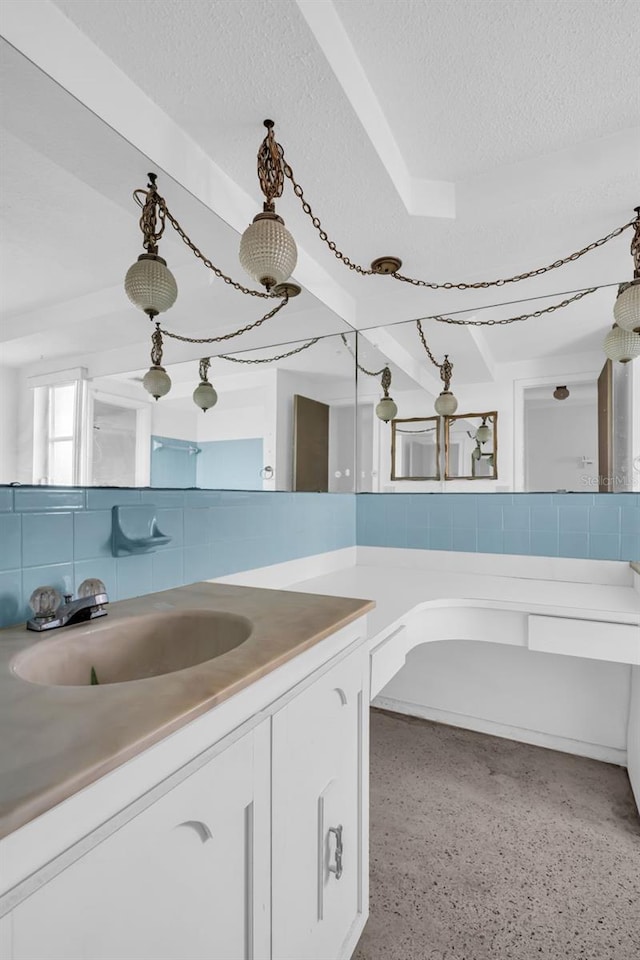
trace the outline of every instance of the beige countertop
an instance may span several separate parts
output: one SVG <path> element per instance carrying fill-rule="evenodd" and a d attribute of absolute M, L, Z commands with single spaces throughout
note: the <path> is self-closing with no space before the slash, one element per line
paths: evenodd
<path fill-rule="evenodd" d="M 374 608 L 372 601 L 212 583 L 199 583 L 108 605 L 108 617 L 39 634 L 25 630 L 24 624 L 0 631 L 0 837 L 9 834 L 158 741 Z M 52 686 L 29 682 L 16 675 L 14 663 L 37 645 L 67 643 L 81 643 L 89 632 L 95 635 L 121 621 L 125 631 L 129 618 L 179 610 L 205 610 L 239 615 L 252 621 L 252 633 L 244 643 L 212 660 L 171 673 L 128 682 L 89 686 Z"/>

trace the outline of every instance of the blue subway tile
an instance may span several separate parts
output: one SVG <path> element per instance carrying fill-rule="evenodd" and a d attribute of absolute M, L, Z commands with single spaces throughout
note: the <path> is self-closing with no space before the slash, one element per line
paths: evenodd
<path fill-rule="evenodd" d="M 407 530 L 406 547 L 413 548 L 428 549 L 428 528 L 419 526 L 412 526 Z"/>
<path fill-rule="evenodd" d="M 23 606 L 23 616 L 25 620 L 33 615 L 29 605 L 29 599 L 33 591 L 39 586 L 51 586 L 58 590 L 61 595 L 73 594 L 75 589 L 73 565 L 69 563 L 46 565 L 24 569 L 22 574 Z"/>
<path fill-rule="evenodd" d="M 451 528 L 435 528 L 431 527 L 428 532 L 428 539 L 429 549 L 438 550 L 452 550 L 452 532 Z"/>
<path fill-rule="evenodd" d="M 184 577 L 185 583 L 191 583 L 208 579 L 215 575 L 212 572 L 213 567 L 212 558 L 212 546 L 208 545 L 196 545 L 192 546 L 185 546 L 184 551 Z"/>
<path fill-rule="evenodd" d="M 559 539 L 557 530 L 532 530 L 531 535 L 531 554 L 538 556 L 544 556 L 553 557 L 558 556 L 559 548 Z"/>
<path fill-rule="evenodd" d="M 563 557 L 574 558 L 589 558 L 589 536 L 586 532 L 566 531 L 561 530 L 559 537 L 559 555 Z"/>
<path fill-rule="evenodd" d="M 429 521 L 429 526 L 431 530 L 450 530 L 452 525 L 452 507 L 444 501 L 441 507 L 438 502 L 431 502 L 429 512 L 430 516 Z"/>
<path fill-rule="evenodd" d="M 119 557 L 116 561 L 116 587 L 119 600 L 140 596 L 152 592 L 152 554 Z"/>
<path fill-rule="evenodd" d="M 633 506 L 635 502 L 635 494 L 630 492 L 625 493 L 604 493 L 596 494 L 594 498 L 596 506 L 602 506 L 623 508 L 629 506 Z"/>
<path fill-rule="evenodd" d="M 503 529 L 506 531 L 528 531 L 530 528 L 530 510 L 528 506 L 520 504 L 509 506 L 509 505 L 502 507 L 503 517 Z"/>
<path fill-rule="evenodd" d="M 184 525 L 184 542 L 186 546 L 192 546 L 203 545 L 209 542 L 211 526 L 211 517 L 207 509 L 185 508 L 183 515 Z"/>
<path fill-rule="evenodd" d="M 559 524 L 559 518 L 558 507 L 554 506 L 538 506 L 534 505 L 531 509 L 531 529 L 542 532 L 557 532 Z"/>
<path fill-rule="evenodd" d="M 57 488 L 37 487 L 33 488 L 26 487 L 14 489 L 14 507 L 16 511 L 25 512 L 33 511 L 48 512 L 58 510 L 63 511 L 80 510 L 85 508 L 85 490 L 78 488 Z"/>
<path fill-rule="evenodd" d="M 502 530 L 503 526 L 502 506 L 489 501 L 485 498 L 478 502 L 477 509 L 477 521 L 479 530 Z"/>
<path fill-rule="evenodd" d="M 503 546 L 505 554 L 528 555 L 531 551 L 531 539 L 529 530 L 505 530 L 503 536 Z"/>
<path fill-rule="evenodd" d="M 464 498 L 460 497 L 453 506 L 452 514 L 453 528 L 464 528 L 468 530 L 477 526 L 477 505 L 476 498 L 472 495 L 466 495 Z"/>
<path fill-rule="evenodd" d="M 501 528 L 495 529 L 485 529 L 479 528 L 477 534 L 477 548 L 478 552 L 493 553 L 503 553 L 503 532 Z"/>
<path fill-rule="evenodd" d="M 152 555 L 152 585 L 154 591 L 166 590 L 184 584 L 184 563 L 183 550 L 166 548 Z"/>
<path fill-rule="evenodd" d="M 546 506 L 549 507 L 553 506 L 553 494 L 549 493 L 523 493 L 519 494 L 514 494 L 513 501 L 514 505 L 523 504 L 531 507 L 529 508 Z"/>
<path fill-rule="evenodd" d="M 620 536 L 613 534 L 608 534 L 592 533 L 589 538 L 589 556 L 594 559 L 618 560 L 620 557 Z"/>
<path fill-rule="evenodd" d="M 476 528 L 453 528 L 452 545 L 453 550 L 469 552 L 475 552 L 477 549 L 477 533 Z"/>
<path fill-rule="evenodd" d="M 24 614 L 22 596 L 22 575 L 20 570 L 15 570 L 0 573 L 0 628 L 16 624 L 25 619 Z"/>
<path fill-rule="evenodd" d="M 623 506 L 621 512 L 621 532 L 624 536 L 636 533 L 640 533 L 640 506 Z"/>
<path fill-rule="evenodd" d="M 559 493 L 553 495 L 553 504 L 562 507 L 577 507 L 586 508 L 594 506 L 594 494 L 584 493 Z"/>
<path fill-rule="evenodd" d="M 577 532 L 586 533 L 588 529 L 589 519 L 589 507 L 569 505 L 559 507 L 559 528 L 561 532 Z"/>
<path fill-rule="evenodd" d="M 21 530 L 22 515 L 13 513 L 0 513 L 0 570 L 19 569 L 22 565 Z"/>
<path fill-rule="evenodd" d="M 616 507 L 602 506 L 595 506 L 589 510 L 589 531 L 594 534 L 613 535 L 618 536 L 620 532 L 620 509 Z"/>
<path fill-rule="evenodd" d="M 620 560 L 640 562 L 640 533 L 636 534 L 623 534 L 621 538 L 620 549 Z"/>
<path fill-rule="evenodd" d="M 140 493 L 141 502 L 145 504 L 151 504 L 159 508 L 183 508 L 185 499 L 185 493 L 183 490 L 163 489 L 142 489 Z"/>
<path fill-rule="evenodd" d="M 129 488 L 90 488 L 86 490 L 87 496 L 87 510 L 110 510 L 114 506 L 135 504 L 141 502 L 141 490 Z"/>
<path fill-rule="evenodd" d="M 13 488 L 7 487 L 0 487 L 0 512 L 7 512 L 13 510 Z"/>
<path fill-rule="evenodd" d="M 99 511 L 84 511 L 76 513 L 73 518 L 74 526 L 74 557 L 76 561 L 97 557 L 108 557 L 112 556 L 111 542 L 112 516 L 110 509 Z"/>
<path fill-rule="evenodd" d="M 25 567 L 37 566 L 60 563 L 73 560 L 73 514 L 62 513 L 32 513 L 24 514 L 22 518 L 22 562 Z"/>
<path fill-rule="evenodd" d="M 485 493 L 487 494 L 478 495 L 478 510 L 480 513 L 481 505 L 481 499 L 497 506 L 509 506 L 513 505 L 517 502 L 515 498 L 516 495 L 511 494 Z"/>
<path fill-rule="evenodd" d="M 120 598 L 117 593 L 116 560 L 112 557 L 103 556 L 74 562 L 74 581 L 76 595 L 81 583 L 86 579 L 93 578 L 99 578 L 105 585 L 110 601 L 114 601 Z"/>

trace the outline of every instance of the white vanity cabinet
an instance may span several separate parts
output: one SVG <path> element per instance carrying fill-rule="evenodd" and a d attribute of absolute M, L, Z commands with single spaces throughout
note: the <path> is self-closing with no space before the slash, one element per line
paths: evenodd
<path fill-rule="evenodd" d="M 366 796 L 368 763 L 368 691 L 365 680 L 368 659 L 363 652 L 357 652 L 325 674 L 273 716 L 272 868 L 272 938 L 274 960 L 313 960 L 349 956 L 364 922 L 363 905 L 366 901 L 368 821 Z"/>
<path fill-rule="evenodd" d="M 345 635 L 347 650 L 328 647 L 324 664 L 318 649 L 311 670 L 302 665 L 287 683 L 287 665 L 278 679 L 278 694 L 258 709 L 223 737 L 211 735 L 209 746 L 121 811 L 70 846 L 23 883 L 24 891 L 0 928 L 0 960 L 348 960 L 366 921 L 368 856 L 368 653 L 353 627 Z M 75 810 L 91 808 L 93 796 L 106 785 L 99 780 L 67 801 Z M 199 722 L 219 731 L 221 713 L 214 709 Z M 123 774 L 145 760 L 143 753 L 118 771 Z M 237 710 L 232 698 L 220 707 Z"/>
<path fill-rule="evenodd" d="M 254 730 L 225 750 L 53 878 L 12 912 L 13 960 L 193 960 L 239 960 L 269 957 L 268 903 L 269 839 L 269 758 L 256 755 L 255 745 L 269 741 Z"/>

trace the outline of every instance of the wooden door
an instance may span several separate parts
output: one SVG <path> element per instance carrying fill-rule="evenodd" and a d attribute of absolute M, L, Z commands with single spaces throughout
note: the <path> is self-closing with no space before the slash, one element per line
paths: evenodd
<path fill-rule="evenodd" d="M 598 378 L 597 384 L 598 394 L 598 488 L 599 492 L 611 492 L 613 488 L 613 366 L 612 360 L 607 360 Z"/>
<path fill-rule="evenodd" d="M 293 490 L 307 492 L 328 492 L 329 458 L 329 419 L 330 407 L 326 404 L 298 395 L 294 395 Z"/>

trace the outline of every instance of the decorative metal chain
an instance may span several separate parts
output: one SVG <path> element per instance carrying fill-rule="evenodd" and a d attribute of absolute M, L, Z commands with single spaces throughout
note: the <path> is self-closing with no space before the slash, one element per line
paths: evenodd
<path fill-rule="evenodd" d="M 433 289 L 456 289 L 461 290 L 497 287 L 542 275 L 576 260 L 610 241 L 638 222 L 636 218 L 618 227 L 605 236 L 563 258 L 557 260 L 550 264 L 511 277 L 488 281 L 480 281 L 471 283 L 459 282 L 436 283 L 406 276 L 397 272 L 387 274 L 395 279 L 415 286 Z M 284 176 L 291 181 L 295 194 L 300 201 L 304 213 L 309 217 L 321 240 L 325 242 L 336 258 L 351 270 L 363 275 L 373 275 L 376 271 L 354 262 L 339 250 L 323 228 L 320 220 L 314 213 L 309 203 L 304 198 L 303 188 L 296 180 L 291 166 L 286 160 L 283 148 L 278 144 L 280 155 L 282 159 Z"/>
<path fill-rule="evenodd" d="M 210 358 L 206 357 L 200 359 L 199 364 L 199 375 L 201 383 L 208 383 L 208 374 L 211 362 Z"/>
<path fill-rule="evenodd" d="M 257 364 L 275 362 L 295 355 L 300 353 L 314 345 L 322 338 L 317 337 L 292 350 L 282 354 L 267 358 L 263 358 L 249 359 L 236 357 L 229 355 L 219 355 L 217 359 L 223 359 L 231 362 L 247 364 Z"/>
<path fill-rule="evenodd" d="M 431 289 L 456 289 L 460 290 L 475 289 L 485 289 L 493 287 L 500 287 L 505 285 L 545 274 L 550 271 L 577 260 L 586 254 L 602 246 L 612 239 L 618 236 L 635 223 L 634 219 L 615 229 L 606 236 L 591 243 L 579 250 L 546 266 L 537 268 L 511 277 L 488 281 L 480 281 L 472 283 L 458 283 L 448 282 L 439 284 L 408 277 L 395 272 L 390 275 L 396 279 L 414 286 L 425 287 Z"/>
<path fill-rule="evenodd" d="M 444 384 L 445 390 L 449 391 L 453 370 L 453 365 L 448 358 L 448 354 L 445 354 L 444 359 L 442 363 L 438 363 L 427 343 L 422 327 L 421 320 L 417 318 L 416 323 L 422 344 L 432 364 L 439 369 L 441 379 Z"/>
<path fill-rule="evenodd" d="M 194 338 L 173 333 L 162 328 L 161 333 L 168 337 L 179 341 L 197 344 L 225 342 L 232 339 L 260 326 L 267 320 L 271 318 L 281 310 L 289 301 L 289 297 L 285 296 L 278 305 L 258 320 L 235 331 L 215 337 L 205 338 Z"/>
<path fill-rule="evenodd" d="M 384 367 L 377 371 L 371 371 L 367 369 L 358 362 L 355 355 L 348 342 L 345 335 L 342 332 L 340 335 L 344 345 L 356 363 L 356 365 L 361 372 L 372 377 L 380 377 L 388 367 Z"/>
<path fill-rule="evenodd" d="M 382 372 L 381 385 L 383 390 L 384 398 L 389 398 L 389 390 L 391 386 L 392 378 L 390 368 L 386 366 L 385 367 Z"/>
<path fill-rule="evenodd" d="M 164 232 L 165 222 L 167 220 L 196 257 L 217 277 L 238 291 L 246 295 L 266 299 L 272 298 L 276 295 L 246 287 L 226 274 L 208 258 L 202 252 L 186 233 L 178 221 L 169 210 L 165 200 L 157 191 L 155 187 L 155 174 L 148 174 L 151 181 L 150 188 L 146 192 L 140 189 L 134 191 L 133 196 L 137 204 L 142 207 L 143 211 L 140 221 L 140 227 L 145 237 L 144 246 L 151 253 L 157 253 L 157 242 Z M 156 230 L 156 221 L 160 221 L 160 229 Z M 148 244 L 149 239 L 152 243 L 153 249 Z"/>
<path fill-rule="evenodd" d="M 156 327 L 152 334 L 152 338 L 151 359 L 153 366 L 159 366 L 162 364 L 163 350 L 163 345 L 162 332 L 159 323 L 156 323 Z"/>
<path fill-rule="evenodd" d="M 600 288 L 594 287 L 579 292 L 576 294 L 546 308 L 540 309 L 530 313 L 502 319 L 476 320 L 469 320 L 450 317 L 444 317 L 440 315 L 419 318 L 423 320 L 431 319 L 441 323 L 445 323 L 453 325 L 470 326 L 487 326 L 506 325 L 512 323 L 524 321 L 531 318 L 537 318 L 543 315 L 552 313 L 582 299 L 582 298 L 595 292 Z"/>
<path fill-rule="evenodd" d="M 339 250 L 335 242 L 329 238 L 321 223 L 320 219 L 314 214 L 310 205 L 304 198 L 303 188 L 295 179 L 292 168 L 286 161 L 283 148 L 278 144 L 282 159 L 284 176 L 290 180 L 295 194 L 300 201 L 303 211 L 310 219 L 320 238 L 333 253 L 335 257 L 351 270 L 363 275 L 373 275 L 374 271 L 370 268 L 366 268 L 354 262 Z"/>
<path fill-rule="evenodd" d="M 274 200 L 282 195 L 284 187 L 283 156 L 282 148 L 275 139 L 273 131 L 274 121 L 265 119 L 264 124 L 268 132 L 260 146 L 257 157 L 257 169 L 260 186 L 266 200 L 266 209 L 274 210 Z"/>
<path fill-rule="evenodd" d="M 640 207 L 636 207 L 637 218 L 634 223 L 634 235 L 631 242 L 630 249 L 634 264 L 634 279 L 640 279 Z"/>
<path fill-rule="evenodd" d="M 158 249 L 157 245 L 165 230 L 165 210 L 160 201 L 157 191 L 156 183 L 157 175 L 153 173 L 148 173 L 149 181 L 146 191 L 141 189 L 134 191 L 133 195 L 136 202 L 143 209 L 139 221 L 139 225 L 144 238 L 143 245 L 149 254 L 157 255 Z"/>

